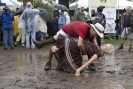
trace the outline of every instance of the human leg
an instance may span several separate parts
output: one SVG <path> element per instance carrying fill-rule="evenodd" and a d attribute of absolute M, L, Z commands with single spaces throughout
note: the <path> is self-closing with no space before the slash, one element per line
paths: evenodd
<path fill-rule="evenodd" d="M 96 70 L 96 68 L 94 64 L 95 63 L 92 63 L 88 66 L 89 70 L 94 71 Z M 88 60 L 90 60 L 92 58 L 88 56 Z"/>
<path fill-rule="evenodd" d="M 26 35 L 26 48 L 29 49 L 30 47 L 30 43 L 29 39 L 30 35 L 30 32 L 27 32 Z"/>
<path fill-rule="evenodd" d="M 123 31 L 121 35 L 121 44 L 118 49 L 119 51 L 119 49 L 123 49 L 123 45 L 125 41 L 126 36 L 127 36 L 125 32 Z"/>
<path fill-rule="evenodd" d="M 22 36 L 21 40 L 22 46 L 26 46 L 24 45 L 25 41 L 25 29 L 24 28 L 20 28 L 23 29 L 21 31 L 22 35 L 21 38 Z"/>
<path fill-rule="evenodd" d="M 11 49 L 15 48 L 14 47 L 13 36 L 13 29 L 9 29 L 8 33 L 9 31 L 9 37 Z"/>
<path fill-rule="evenodd" d="M 60 55 L 57 47 L 56 46 L 52 46 L 52 48 L 51 48 L 56 60 L 57 60 L 58 65 L 57 66 L 56 70 L 62 70 L 61 66 Z"/>
<path fill-rule="evenodd" d="M 3 29 L 2 31 L 3 33 L 3 37 L 4 49 L 7 50 L 8 46 L 8 33 L 7 29 Z"/>
<path fill-rule="evenodd" d="M 57 41 L 58 37 L 58 35 L 53 36 L 55 37 L 50 38 L 45 41 L 41 42 L 43 41 L 37 41 L 33 40 L 34 43 L 37 47 L 39 49 L 43 47 L 43 45 L 54 43 Z"/>
<path fill-rule="evenodd" d="M 54 43 L 58 40 L 58 36 L 60 34 L 68 38 L 69 37 L 71 37 L 62 30 L 60 30 L 57 34 L 57 35 L 56 35 L 51 38 L 47 39 L 47 40 L 42 42 L 33 40 L 34 43 L 37 47 L 39 50 L 42 46 L 43 48 L 43 45 Z"/>
<path fill-rule="evenodd" d="M 21 38 L 21 29 L 19 27 L 19 35 L 17 37 L 15 44 L 16 47 Z"/>
<path fill-rule="evenodd" d="M 44 68 L 44 70 L 48 70 L 51 69 L 51 62 L 53 55 L 51 47 L 53 46 L 51 46 L 49 50 L 48 60 Z"/>
<path fill-rule="evenodd" d="M 31 46 L 33 50 L 35 47 L 35 43 L 34 45 L 33 40 L 36 40 L 35 35 L 36 37 L 36 32 L 33 32 L 32 30 L 31 35 Z"/>
<path fill-rule="evenodd" d="M 130 46 L 128 51 L 133 51 L 132 49 L 133 41 L 133 33 L 129 33 L 128 37 L 130 40 Z"/>
<path fill-rule="evenodd" d="M 100 47 L 101 45 L 101 38 L 102 37 L 98 36 L 96 38 L 98 46 Z"/>

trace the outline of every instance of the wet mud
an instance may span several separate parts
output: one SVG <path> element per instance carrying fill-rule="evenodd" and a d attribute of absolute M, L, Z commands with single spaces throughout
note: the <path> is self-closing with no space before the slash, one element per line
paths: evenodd
<path fill-rule="evenodd" d="M 76 77 L 75 78 L 74 74 L 61 71 L 53 70 L 55 68 L 56 68 L 57 63 L 53 57 L 52 65 L 52 69 L 44 72 L 44 66 L 47 61 L 49 46 L 46 46 L 39 50 L 40 49 L 31 50 L 27 50 L 24 48 L 19 47 L 14 49 L 15 50 L 10 50 L 10 49 L 5 51 L 1 46 L 0 49 L 0 89 L 133 89 L 133 52 L 127 52 L 128 48 L 124 48 L 123 50 L 116 50 L 115 53 L 114 57 L 106 56 L 99 59 L 94 62 L 95 66 L 97 67 L 97 71 L 90 71 L 86 68 L 81 75 L 82 76 Z M 88 60 L 86 56 L 84 56 L 84 63 Z M 119 46 L 115 45 L 115 49 Z"/>

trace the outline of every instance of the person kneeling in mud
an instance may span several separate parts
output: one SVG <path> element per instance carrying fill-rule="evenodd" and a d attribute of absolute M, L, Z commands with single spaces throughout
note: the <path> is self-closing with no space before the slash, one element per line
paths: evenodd
<path fill-rule="evenodd" d="M 84 45 L 86 53 L 85 54 L 81 52 L 81 51 L 78 47 L 78 43 L 73 40 L 74 39 L 67 38 L 60 34 L 59 36 L 58 34 L 58 40 L 55 45 L 51 47 L 53 53 L 58 63 L 57 69 L 58 68 L 60 70 L 67 71 L 65 72 L 75 73 L 76 76 L 79 76 L 80 75 L 80 71 L 87 67 L 88 66 L 94 61 L 100 57 L 101 57 L 105 54 L 113 54 L 114 52 L 114 48 L 111 44 L 107 44 L 100 46 L 102 47 L 97 47 L 99 46 L 93 43 L 84 42 Z M 91 57 L 86 63 L 82 65 L 83 55 L 87 55 Z"/>
<path fill-rule="evenodd" d="M 57 35 L 56 35 L 51 38 L 46 40 L 47 41 L 41 42 L 37 41 L 33 41 L 37 48 L 39 49 L 43 47 L 43 45 L 56 43 L 57 40 L 58 42 L 58 35 L 60 34 L 61 34 L 65 37 L 68 38 L 72 38 L 76 43 L 77 41 L 77 45 L 78 47 L 81 51 L 81 52 L 85 54 L 86 52 L 85 53 L 85 48 L 83 43 L 87 38 L 87 42 L 88 41 L 91 43 L 96 43 L 95 39 L 98 35 L 102 38 L 103 37 L 103 33 L 104 29 L 102 25 L 98 23 L 94 24 L 96 25 L 90 24 L 90 25 L 86 23 L 78 21 L 74 21 L 76 22 L 73 22 L 64 26 L 63 27 L 57 34 Z M 44 69 L 47 70 L 51 69 L 51 62 L 53 54 L 52 53 L 51 49 L 50 48 L 48 59 L 48 61 L 45 66 Z M 89 65 L 88 68 L 89 70 L 94 71 L 96 70 L 96 68 L 94 64 L 93 63 Z M 90 59 L 89 56 L 88 59 Z"/>

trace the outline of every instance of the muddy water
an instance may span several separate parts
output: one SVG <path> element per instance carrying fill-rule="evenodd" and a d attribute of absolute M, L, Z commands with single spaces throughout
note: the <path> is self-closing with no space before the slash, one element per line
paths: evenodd
<path fill-rule="evenodd" d="M 126 51 L 127 49 L 122 50 L 118 51 L 115 51 L 115 55 L 114 57 L 106 56 L 101 58 L 94 62 L 98 70 L 94 71 L 90 71 L 86 69 L 84 71 L 81 75 L 80 77 L 76 77 L 72 74 L 70 73 L 66 73 L 62 71 L 53 70 L 53 68 L 55 68 L 57 64 L 54 58 L 53 57 L 52 65 L 52 69 L 48 71 L 44 71 L 44 66 L 47 60 L 48 54 L 48 47 L 46 47 L 40 50 L 36 49 L 37 50 L 27 50 L 24 48 L 16 48 L 13 50 L 9 50 L 5 51 L 0 49 L 0 89 L 133 89 L 133 53 Z M 88 61 L 86 56 L 84 56 L 84 57 L 84 62 Z"/>

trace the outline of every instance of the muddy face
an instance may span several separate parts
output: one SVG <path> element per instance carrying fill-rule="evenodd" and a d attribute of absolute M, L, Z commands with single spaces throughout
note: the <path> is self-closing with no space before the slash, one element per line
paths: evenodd
<path fill-rule="evenodd" d="M 123 51 L 115 51 L 115 55 L 113 59 L 109 56 L 103 57 L 94 62 L 97 68 L 97 71 L 90 71 L 87 69 L 84 70 L 80 77 L 76 77 L 71 73 L 67 73 L 62 71 L 52 70 L 53 69 L 57 67 L 57 63 L 53 57 L 52 65 L 52 69 L 51 70 L 47 71 L 44 71 L 44 67 L 46 62 L 47 62 L 48 52 L 49 47 L 46 46 L 45 48 L 39 50 L 37 49 L 33 51 L 32 50 L 28 50 L 21 48 L 15 48 L 12 52 L 11 50 L 5 51 L 4 50 L 0 52 L 0 89 L 132 89 L 133 87 L 133 57 L 133 53 L 125 51 L 126 47 Z M 85 55 L 84 58 L 84 64 L 87 60 L 87 58 Z M 117 47 L 119 46 L 114 46 Z"/>

